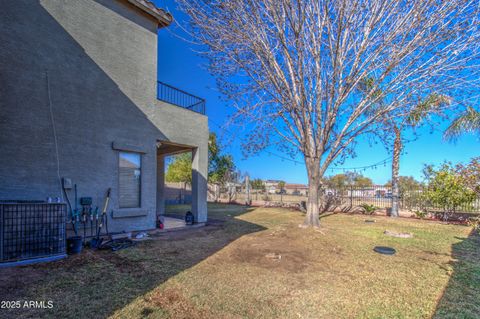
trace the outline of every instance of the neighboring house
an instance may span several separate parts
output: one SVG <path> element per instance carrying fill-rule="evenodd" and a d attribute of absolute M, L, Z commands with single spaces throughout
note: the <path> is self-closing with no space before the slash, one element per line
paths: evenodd
<path fill-rule="evenodd" d="M 265 190 L 267 193 L 274 194 L 277 192 L 277 188 L 279 191 L 279 186 L 278 186 L 281 181 L 279 180 L 265 180 L 264 182 Z"/>
<path fill-rule="evenodd" d="M 61 178 L 78 186 L 78 197 L 87 196 L 93 198 L 93 205 L 101 207 L 108 187 L 112 190 L 108 214 L 110 231 L 127 231 L 152 229 L 156 227 L 156 216 L 164 213 L 164 156 L 188 151 L 193 153 L 192 172 L 192 211 L 197 222 L 205 222 L 207 218 L 208 121 L 204 114 L 205 100 L 157 81 L 157 50 L 170 50 L 169 43 L 158 43 L 157 29 L 167 27 L 172 21 L 172 16 L 145 0 L 0 0 L 0 200 L 44 200 L 48 197 L 63 198 Z M 72 202 L 74 198 L 73 188 L 67 185 L 66 193 Z M 162 79 L 169 77 L 160 68 L 159 73 Z M 177 64 L 185 61 L 168 61 Z"/>
<path fill-rule="evenodd" d="M 290 184 L 286 183 L 284 188 L 286 193 L 286 194 L 295 195 L 307 196 L 308 194 L 308 185 L 302 184 Z"/>
<path fill-rule="evenodd" d="M 226 182 L 223 186 L 223 188 L 229 192 L 235 192 L 237 193 L 242 192 L 243 188 L 244 188 L 244 184 L 243 183 L 235 182 Z"/>

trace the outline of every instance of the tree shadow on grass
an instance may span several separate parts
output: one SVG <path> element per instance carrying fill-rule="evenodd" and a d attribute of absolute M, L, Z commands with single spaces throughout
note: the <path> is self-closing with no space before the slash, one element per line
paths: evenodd
<path fill-rule="evenodd" d="M 434 318 L 480 318 L 480 234 L 472 232 L 467 238 L 460 242 L 452 245 L 452 255 L 455 260 L 452 262 L 453 272 L 447 286 L 444 291 L 442 296 L 438 302 Z"/>
<path fill-rule="evenodd" d="M 190 229 L 176 232 L 162 233 L 151 240 L 142 242 L 133 247 L 118 252 L 85 250 L 79 255 L 71 256 L 62 261 L 16 268 L 4 269 L 0 272 L 0 300 L 20 300 L 53 301 L 53 309 L 16 309 L 10 310 L 0 309 L 1 318 L 104 318 L 123 308 L 181 272 L 194 266 L 244 235 L 264 230 L 264 227 L 235 218 L 249 211 L 242 209 L 218 221 L 204 227 Z"/>

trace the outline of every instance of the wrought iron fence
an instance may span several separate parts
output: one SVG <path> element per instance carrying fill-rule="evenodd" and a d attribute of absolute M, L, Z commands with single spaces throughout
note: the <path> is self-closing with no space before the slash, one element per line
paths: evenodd
<path fill-rule="evenodd" d="M 205 99 L 198 97 L 187 92 L 177 88 L 165 83 L 158 81 L 157 86 L 157 98 L 162 101 L 196 112 L 201 114 L 205 114 L 205 107 L 206 103 Z"/>
<path fill-rule="evenodd" d="M 392 203 L 392 192 L 390 187 L 382 186 L 373 186 L 371 187 L 358 187 L 328 188 L 323 191 L 324 195 L 328 198 L 332 199 L 336 206 L 357 207 L 364 204 L 372 205 L 378 208 L 390 208 Z M 262 191 L 252 190 L 248 197 L 243 188 L 239 190 L 234 194 L 221 192 L 219 199 L 229 201 L 231 200 L 242 203 L 249 200 L 259 203 L 265 202 L 298 203 L 307 200 L 307 194 L 292 194 L 287 192 L 282 194 L 278 192 L 273 193 Z M 453 209 L 450 207 L 441 207 L 431 202 L 426 195 L 426 189 L 420 187 L 415 189 L 401 190 L 399 198 L 399 203 L 400 209 L 415 211 L 419 211 L 436 212 L 440 213 Z M 477 198 L 470 203 L 465 203 L 453 208 L 456 213 L 471 213 L 480 214 L 480 198 Z"/>
<path fill-rule="evenodd" d="M 401 209 L 413 211 L 443 212 L 450 211 L 460 213 L 480 213 L 480 198 L 477 198 L 471 202 L 455 206 L 443 207 L 431 201 L 427 195 L 427 189 L 422 187 L 412 189 L 400 190 L 399 199 L 399 205 Z M 380 208 L 387 208 L 391 207 L 392 199 L 392 192 L 391 187 L 377 186 L 371 187 L 348 187 L 341 189 L 334 189 L 326 190 L 327 195 L 335 196 L 340 198 L 342 203 L 353 207 L 367 204 Z"/>

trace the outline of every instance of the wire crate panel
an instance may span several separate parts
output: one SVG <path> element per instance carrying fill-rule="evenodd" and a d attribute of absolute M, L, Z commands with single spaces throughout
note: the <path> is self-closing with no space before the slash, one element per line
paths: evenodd
<path fill-rule="evenodd" d="M 11 204 L 0 204 L 0 218 L 2 222 L 0 229 L 1 234 L 0 251 L 0 262 L 8 262 L 25 260 L 65 254 L 66 248 L 66 234 L 65 230 L 66 218 L 66 208 L 65 204 L 53 204 L 49 203 L 35 204 L 25 204 L 13 203 Z"/>

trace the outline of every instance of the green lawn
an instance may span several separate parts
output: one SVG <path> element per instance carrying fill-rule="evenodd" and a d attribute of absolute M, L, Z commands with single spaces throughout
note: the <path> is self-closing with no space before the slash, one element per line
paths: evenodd
<path fill-rule="evenodd" d="M 300 212 L 274 208 L 246 209 L 242 206 L 209 205 L 209 216 L 216 220 L 212 225 L 183 232 L 167 233 L 129 249 L 116 252 L 87 252 L 60 262 L 0 271 L 0 300 L 54 300 L 53 310 L 25 310 L 10 312 L 0 309 L 0 318 L 27 318 L 50 317 L 73 318 L 224 318 L 478 318 L 480 313 L 480 238 L 470 234 L 470 228 L 427 221 L 374 217 L 378 221 L 373 224 L 364 223 L 365 216 L 340 214 L 323 217 L 321 232 L 298 228 L 304 217 Z M 396 256 L 383 256 L 371 251 L 375 245 L 391 246 L 397 249 Z M 382 234 L 385 229 L 393 231 L 410 232 L 415 235 L 410 239 L 393 238 Z M 184 212 L 186 207 L 169 207 L 169 212 Z"/>

